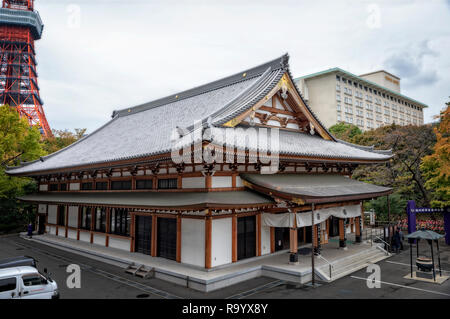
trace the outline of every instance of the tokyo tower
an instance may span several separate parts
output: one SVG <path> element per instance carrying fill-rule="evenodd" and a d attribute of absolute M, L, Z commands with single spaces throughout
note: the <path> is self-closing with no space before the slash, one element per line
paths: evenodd
<path fill-rule="evenodd" d="M 38 126 L 43 136 L 51 136 L 51 130 L 48 124 L 43 108 L 43 103 L 39 95 L 38 76 L 36 69 L 37 61 L 36 63 L 34 41 L 40 39 L 43 31 L 43 25 L 39 13 L 34 10 L 34 0 L 4 0 L 0 9 L 0 104 L 4 104 L 16 108 L 22 118 L 26 118 L 31 126 Z"/>

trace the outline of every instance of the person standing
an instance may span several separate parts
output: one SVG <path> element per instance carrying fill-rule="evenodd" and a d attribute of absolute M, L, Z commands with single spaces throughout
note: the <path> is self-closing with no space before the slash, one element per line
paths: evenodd
<path fill-rule="evenodd" d="M 28 237 L 31 238 L 32 238 L 33 228 L 33 224 L 30 222 L 27 227 Z"/>
<path fill-rule="evenodd" d="M 401 227 L 399 227 L 400 243 L 400 250 L 403 251 L 404 249 L 403 243 L 404 237 L 403 231 L 402 231 Z"/>
<path fill-rule="evenodd" d="M 398 229 L 398 227 L 395 231 L 393 238 L 393 244 L 395 251 L 395 253 L 399 253 L 400 243 L 400 234 Z"/>

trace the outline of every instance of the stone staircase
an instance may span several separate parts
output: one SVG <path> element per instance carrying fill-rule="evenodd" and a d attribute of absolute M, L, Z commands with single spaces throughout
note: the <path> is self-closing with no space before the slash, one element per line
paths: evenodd
<path fill-rule="evenodd" d="M 154 276 L 154 268 L 150 268 L 143 265 L 136 265 L 135 263 L 132 263 L 125 269 L 125 273 L 131 274 L 145 279 L 148 278 L 153 278 Z"/>
<path fill-rule="evenodd" d="M 330 275 L 330 264 L 326 263 L 322 265 L 316 269 L 316 273 L 319 278 L 318 279 L 325 282 L 331 282 L 337 279 L 341 278 L 366 267 L 370 264 L 375 263 L 384 259 L 390 257 L 390 254 L 383 249 L 381 245 L 375 244 L 374 246 L 367 249 L 357 254 L 343 258 L 335 262 L 331 263 L 331 278 Z M 320 260 L 320 256 L 318 259 Z"/>

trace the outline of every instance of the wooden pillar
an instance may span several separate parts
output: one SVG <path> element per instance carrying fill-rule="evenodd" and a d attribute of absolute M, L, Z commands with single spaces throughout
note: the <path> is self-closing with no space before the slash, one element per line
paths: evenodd
<path fill-rule="evenodd" d="M 210 215 L 209 210 L 208 210 L 205 222 L 205 268 L 210 269 L 211 267 L 211 261 L 212 231 L 212 218 Z"/>
<path fill-rule="evenodd" d="M 152 257 L 156 257 L 157 255 L 157 217 L 154 213 L 154 215 L 152 215 L 152 221 L 151 246 L 151 255 Z"/>
<path fill-rule="evenodd" d="M 65 236 L 67 239 L 68 235 L 68 224 L 69 210 L 69 206 L 67 205 L 65 206 L 64 206 L 66 211 L 65 212 Z"/>
<path fill-rule="evenodd" d="M 318 246 L 318 225 L 314 225 L 312 229 L 313 229 L 314 232 L 313 237 L 314 241 L 313 246 L 315 251 L 317 250 Z"/>
<path fill-rule="evenodd" d="M 58 236 L 59 230 L 59 219 L 60 211 L 59 207 L 61 206 L 58 205 L 56 206 L 57 208 L 56 221 L 56 225 L 55 236 Z"/>
<path fill-rule="evenodd" d="M 130 234 L 130 252 L 135 252 L 135 238 L 136 220 L 136 214 L 134 213 L 130 213 L 131 217 Z M 109 243 L 109 237 L 107 237 L 108 245 Z"/>
<path fill-rule="evenodd" d="M 81 239 L 80 238 L 80 231 L 81 225 L 82 211 L 81 213 L 82 207 L 80 206 L 78 206 L 78 217 L 77 221 L 78 219 L 77 232 L 77 240 Z"/>
<path fill-rule="evenodd" d="M 232 222 L 232 262 L 236 262 L 237 260 L 237 216 L 234 210 L 233 209 Z"/>
<path fill-rule="evenodd" d="M 295 228 L 290 228 L 290 253 L 292 254 L 296 254 L 298 250 L 297 230 L 296 228 Z"/>
<path fill-rule="evenodd" d="M 293 227 L 290 228 L 290 263 L 298 263 L 298 248 L 297 229 L 296 214 L 294 211 L 294 223 Z"/>
<path fill-rule="evenodd" d="M 92 207 L 90 207 L 91 212 L 91 216 L 90 233 L 90 242 L 92 245 L 93 241 L 93 236 L 94 236 L 93 232 L 95 228 L 96 218 L 96 208 Z"/>
<path fill-rule="evenodd" d="M 345 219 L 340 218 L 339 221 L 339 247 L 343 248 L 346 247 L 345 226 Z"/>
<path fill-rule="evenodd" d="M 105 246 L 108 247 L 109 245 L 109 238 L 111 219 L 111 209 L 112 208 L 108 207 L 106 209 L 106 224 L 105 235 L 106 237 L 105 242 Z M 133 233 L 131 240 L 132 250 L 130 249 L 131 252 L 134 252 L 134 235 Z M 131 232 L 133 232 L 134 223 L 133 219 L 134 217 L 132 214 L 132 223 Z"/>
<path fill-rule="evenodd" d="M 212 185 L 212 176 L 210 174 L 206 174 L 205 179 L 205 186 L 207 189 L 211 189 Z"/>
<path fill-rule="evenodd" d="M 180 212 L 177 216 L 177 228 L 176 247 L 176 261 L 180 263 L 181 263 L 181 249 L 182 231 L 182 221 L 181 214 Z"/>
<path fill-rule="evenodd" d="M 256 250 L 257 256 L 261 256 L 261 215 L 259 212 L 257 216 L 256 214 Z"/>

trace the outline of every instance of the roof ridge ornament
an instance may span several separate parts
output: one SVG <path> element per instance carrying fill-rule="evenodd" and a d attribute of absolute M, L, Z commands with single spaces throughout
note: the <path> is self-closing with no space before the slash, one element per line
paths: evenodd
<path fill-rule="evenodd" d="M 286 71 L 289 67 L 289 54 L 287 53 L 281 57 L 280 64 L 282 69 Z"/>

